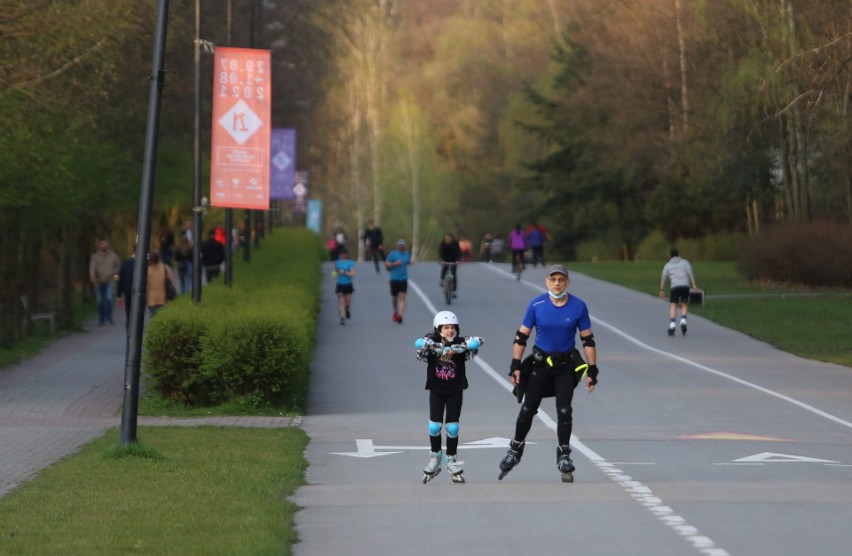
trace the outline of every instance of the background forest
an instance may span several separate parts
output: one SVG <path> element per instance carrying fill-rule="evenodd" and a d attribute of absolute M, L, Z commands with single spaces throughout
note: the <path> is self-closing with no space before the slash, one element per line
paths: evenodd
<path fill-rule="evenodd" d="M 310 171 L 311 197 L 324 200 L 324 234 L 340 223 L 354 239 L 371 218 L 381 225 L 388 240 L 409 238 L 418 257 L 431 257 L 444 232 L 469 236 L 476 247 L 485 231 L 505 234 L 516 224 L 542 223 L 551 233 L 550 253 L 566 258 L 661 258 L 669 242 L 691 240 L 725 246 L 702 256 L 739 256 L 740 238 L 758 238 L 777 228 L 795 230 L 818 221 L 825 236 L 849 246 L 852 217 L 852 0 L 200 0 L 202 37 L 213 44 L 271 49 L 273 62 L 273 126 L 298 129 L 298 169 Z M 1 0 L 0 15 L 0 342 L 22 335 L 20 295 L 27 295 L 34 305 L 55 308 L 68 323 L 76 295 L 88 296 L 87 263 L 97 238 L 107 237 L 122 257 L 131 249 L 136 228 L 156 0 Z M 153 232 L 189 219 L 192 206 L 195 0 L 169 1 L 169 24 Z M 207 159 L 212 55 L 202 55 L 202 152 Z M 278 223 L 300 224 L 281 206 Z M 205 230 L 222 218 L 213 210 L 205 217 Z"/>

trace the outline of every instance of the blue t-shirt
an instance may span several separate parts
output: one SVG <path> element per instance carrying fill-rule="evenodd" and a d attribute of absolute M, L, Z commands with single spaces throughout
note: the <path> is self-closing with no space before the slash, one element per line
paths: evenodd
<path fill-rule="evenodd" d="M 408 279 L 407 269 L 411 258 L 411 253 L 407 251 L 402 252 L 394 248 L 386 258 L 386 262 L 390 262 L 403 261 L 402 265 L 391 267 L 389 271 L 391 281 L 400 281 Z"/>
<path fill-rule="evenodd" d="M 335 269 L 337 272 L 337 284 L 342 285 L 349 285 L 353 284 L 352 276 L 342 274 L 342 271 L 350 271 L 355 268 L 356 264 L 352 259 L 346 258 L 348 259 L 339 259 L 335 261 Z"/>
<path fill-rule="evenodd" d="M 535 344 L 541 349 L 549 353 L 570 351 L 575 346 L 575 337 L 578 330 L 586 330 L 591 328 L 591 322 L 586 304 L 576 296 L 570 295 L 567 303 L 561 307 L 555 306 L 550 300 L 548 293 L 544 293 L 533 299 L 529 304 L 522 323 L 525 326 L 536 331 Z"/>
<path fill-rule="evenodd" d="M 534 227 L 527 233 L 527 238 L 531 247 L 538 247 L 543 245 L 544 241 L 544 237 L 542 231 L 538 227 Z"/>

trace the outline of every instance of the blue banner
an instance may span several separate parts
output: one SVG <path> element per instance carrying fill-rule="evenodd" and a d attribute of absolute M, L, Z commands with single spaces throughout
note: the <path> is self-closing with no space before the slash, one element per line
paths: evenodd
<path fill-rule="evenodd" d="M 276 200 L 290 200 L 294 198 L 293 192 L 295 173 L 296 141 L 296 130 L 289 128 L 272 128 L 270 142 L 271 146 L 270 153 L 270 198 Z"/>
<path fill-rule="evenodd" d="M 318 234 L 320 234 L 322 215 L 322 201 L 318 199 L 309 199 L 307 202 L 307 206 L 306 227 L 314 231 Z"/>

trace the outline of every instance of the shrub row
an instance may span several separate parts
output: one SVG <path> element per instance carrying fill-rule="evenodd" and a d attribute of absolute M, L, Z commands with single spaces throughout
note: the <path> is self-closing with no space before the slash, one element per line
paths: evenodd
<path fill-rule="evenodd" d="M 319 236 L 308 229 L 275 229 L 252 253 L 251 261 L 246 263 L 235 255 L 232 286 L 226 287 L 221 276 L 204 288 L 200 304 L 194 304 L 189 295 L 181 296 L 160 311 L 147 327 L 144 342 L 143 366 L 147 389 L 168 401 L 191 407 L 209 407 L 232 402 L 255 409 L 274 408 L 303 409 L 308 385 L 309 366 L 314 346 L 321 273 L 320 262 L 326 257 Z"/>
<path fill-rule="evenodd" d="M 818 287 L 833 287 L 852 288 L 852 224 L 837 222 L 818 222 L 809 224 L 779 226 L 763 232 L 746 243 L 740 265 L 742 272 L 750 279 Z"/>

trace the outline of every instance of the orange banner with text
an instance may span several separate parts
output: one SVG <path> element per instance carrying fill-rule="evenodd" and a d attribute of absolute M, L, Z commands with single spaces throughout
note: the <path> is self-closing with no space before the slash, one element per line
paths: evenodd
<path fill-rule="evenodd" d="M 218 47 L 215 49 L 212 130 L 211 175 L 210 202 L 212 206 L 261 210 L 269 210 L 269 169 L 271 101 L 270 50 Z"/>

